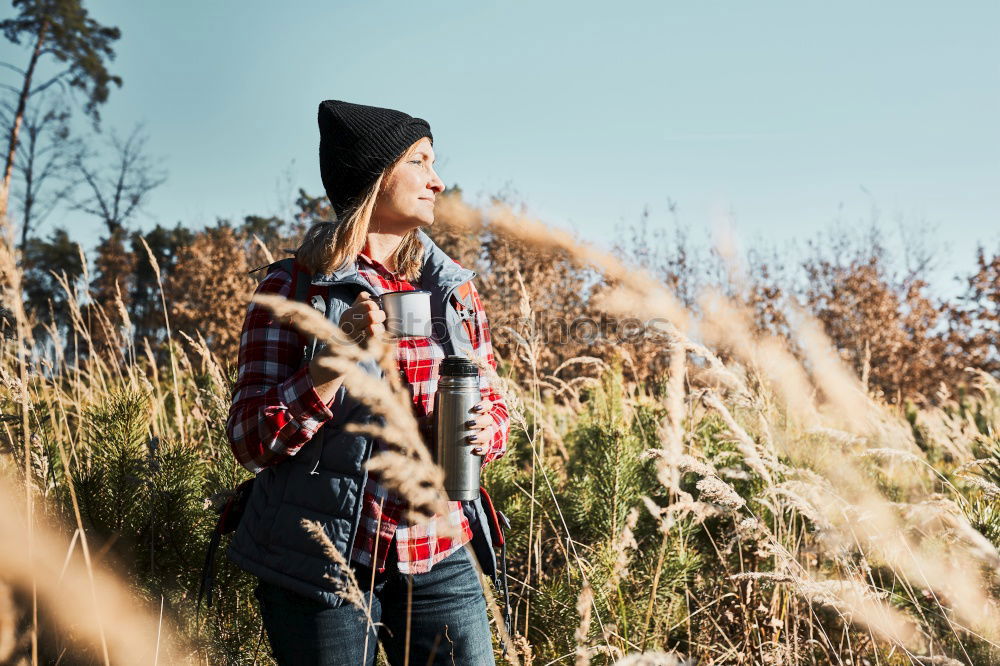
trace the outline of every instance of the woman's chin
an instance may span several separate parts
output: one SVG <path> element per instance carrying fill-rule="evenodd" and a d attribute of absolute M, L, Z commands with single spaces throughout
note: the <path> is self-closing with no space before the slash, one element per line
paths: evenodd
<path fill-rule="evenodd" d="M 434 219 L 433 215 L 420 214 L 408 218 L 404 218 L 398 225 L 393 225 L 397 233 L 404 233 L 421 227 L 430 226 L 434 223 Z"/>

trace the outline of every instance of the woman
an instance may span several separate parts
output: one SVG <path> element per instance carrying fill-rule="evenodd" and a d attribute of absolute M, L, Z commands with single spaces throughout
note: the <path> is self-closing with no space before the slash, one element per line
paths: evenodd
<path fill-rule="evenodd" d="M 307 356 L 306 340 L 263 307 L 249 306 L 239 349 L 239 371 L 226 430 L 239 463 L 257 474 L 245 512 L 229 550 L 230 559 L 259 578 L 256 594 L 276 659 L 283 664 L 374 664 L 377 637 L 392 664 L 494 664 L 482 587 L 464 544 L 471 542 L 487 574 L 495 568 L 482 502 L 449 502 L 449 513 L 424 526 L 406 524 L 402 518 L 405 502 L 366 474 L 364 463 L 382 444 L 366 436 L 344 432 L 345 424 L 371 421 L 372 414 L 346 391 L 341 378 Z M 434 170 L 433 138 L 427 122 L 394 110 L 329 100 L 319 104 L 320 171 L 338 221 L 314 224 L 297 250 L 291 273 L 274 267 L 256 291 L 294 297 L 296 281 L 308 277 L 312 302 L 359 343 L 384 332 L 385 315 L 372 297 L 387 291 L 422 289 L 431 291 L 432 315 L 447 326 L 435 328 L 435 337 L 399 339 L 396 352 L 399 369 L 411 388 L 415 415 L 426 424 L 432 415 L 439 360 L 450 353 L 473 354 L 495 368 L 487 321 L 469 271 L 447 256 L 418 228 L 434 222 L 434 198 L 445 188 Z M 470 446 L 488 462 L 505 454 L 509 422 L 503 398 L 482 379 L 482 400 L 469 416 Z M 336 593 L 344 575 L 300 525 L 303 518 L 320 522 L 336 548 L 350 561 L 371 610 L 371 620 Z M 459 538 L 438 537 L 440 520 L 458 527 Z M 378 376 L 380 368 L 370 363 L 364 370 Z"/>

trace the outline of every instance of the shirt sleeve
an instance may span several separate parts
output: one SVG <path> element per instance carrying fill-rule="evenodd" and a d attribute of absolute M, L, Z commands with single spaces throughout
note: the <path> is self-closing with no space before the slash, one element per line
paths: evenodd
<path fill-rule="evenodd" d="M 323 424 L 334 418 L 337 407 L 337 397 L 332 402 L 334 409 L 324 402 L 316 391 L 307 366 L 302 364 L 305 339 L 289 325 L 279 322 L 270 310 L 252 302 L 248 307 L 242 329 L 238 354 L 238 371 L 226 428 L 231 448 L 238 462 L 252 472 L 256 473 L 297 453 L 313 436 Z M 274 294 L 288 297 L 292 289 L 291 275 L 283 270 L 275 270 L 258 285 L 256 294 Z"/>
<path fill-rule="evenodd" d="M 492 407 L 489 413 L 495 424 L 491 440 L 483 462 L 485 464 L 501 457 L 507 452 L 510 419 L 505 400 L 492 378 L 486 373 L 480 372 L 480 388 L 483 398 L 492 401 Z M 496 375 L 497 363 L 493 350 L 487 317 L 478 292 L 473 283 L 471 293 L 474 309 L 474 322 L 475 328 L 474 353 L 491 368 L 494 376 Z"/>

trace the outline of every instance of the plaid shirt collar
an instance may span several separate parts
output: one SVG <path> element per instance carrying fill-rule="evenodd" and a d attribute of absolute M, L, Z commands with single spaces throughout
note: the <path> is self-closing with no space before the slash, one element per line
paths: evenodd
<path fill-rule="evenodd" d="M 372 258 L 363 250 L 357 255 L 358 257 L 359 263 L 363 262 L 368 265 L 368 267 L 375 269 L 390 276 L 394 279 L 401 279 L 399 275 L 394 271 L 391 270 L 383 264 Z"/>

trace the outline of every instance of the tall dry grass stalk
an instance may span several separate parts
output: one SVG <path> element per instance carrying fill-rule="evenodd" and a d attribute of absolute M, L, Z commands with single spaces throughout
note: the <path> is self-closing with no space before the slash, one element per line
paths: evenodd
<path fill-rule="evenodd" d="M 254 244 L 259 248 L 268 264 L 274 263 L 274 258 L 272 254 L 268 248 L 255 233 L 253 239 Z"/>
<path fill-rule="evenodd" d="M 683 660 L 674 654 L 662 653 L 658 652 L 656 653 L 648 653 L 628 655 L 616 661 L 614 666 L 693 666 L 693 662 L 687 660 Z"/>
<path fill-rule="evenodd" d="M 16 633 L 18 616 L 11 588 L 8 584 L 0 583 L 0 664 L 8 661 L 18 647 L 19 639 Z"/>
<path fill-rule="evenodd" d="M 343 579 L 337 579 L 327 576 L 337 587 L 337 595 L 365 614 L 370 628 L 374 629 L 371 616 L 371 609 L 358 582 L 353 569 L 345 557 L 332 542 L 324 530 L 322 524 L 317 521 L 302 519 L 301 527 L 321 546 L 325 555 L 338 566 L 344 575 Z"/>
<path fill-rule="evenodd" d="M 186 440 L 184 422 L 181 407 L 178 372 L 170 326 L 168 310 L 164 293 L 162 278 L 158 261 L 143 236 L 138 236 L 147 254 L 150 264 L 153 269 L 161 299 L 162 309 L 167 336 L 166 341 L 171 364 L 175 409 L 175 417 L 179 428 L 182 441 Z"/>
<path fill-rule="evenodd" d="M 578 599 L 576 609 L 580 619 L 575 635 L 576 645 L 575 662 L 576 666 L 590 666 L 590 654 L 587 645 L 592 617 L 593 601 L 593 590 L 586 583 L 581 590 Z"/>
<path fill-rule="evenodd" d="M 28 395 L 28 355 L 35 344 L 22 297 L 22 273 L 16 253 L 15 236 L 13 226 L 4 214 L 0 222 L 0 232 L 4 238 L 0 242 L 0 277 L 4 304 L 13 312 L 16 326 L 16 352 L 18 375 L 23 390 L 19 401 L 23 450 L 25 499 L 27 532 L 25 543 L 29 560 L 34 556 L 34 489 L 31 477 L 30 461 L 32 456 L 30 419 L 29 414 L 31 407 Z M 31 585 L 32 609 L 32 663 L 37 662 L 38 609 L 37 604 L 37 582 L 32 578 Z M 6 199 L 8 189 L 4 185 L 2 195 Z"/>

